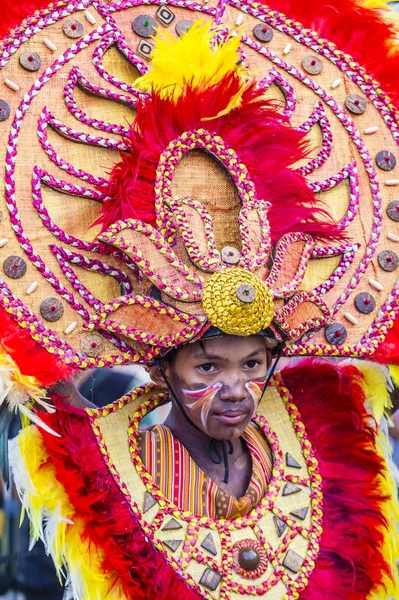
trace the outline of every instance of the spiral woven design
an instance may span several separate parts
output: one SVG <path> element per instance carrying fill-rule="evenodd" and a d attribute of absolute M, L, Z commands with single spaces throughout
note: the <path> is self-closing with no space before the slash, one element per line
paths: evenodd
<path fill-rule="evenodd" d="M 234 266 L 214 273 L 203 288 L 202 305 L 206 315 L 213 325 L 229 335 L 247 336 L 258 333 L 270 324 L 274 315 L 274 308 L 271 294 L 267 286 L 251 272 Z M 237 292 L 242 285 L 251 286 L 255 292 L 254 300 L 244 302 L 239 299 Z"/>

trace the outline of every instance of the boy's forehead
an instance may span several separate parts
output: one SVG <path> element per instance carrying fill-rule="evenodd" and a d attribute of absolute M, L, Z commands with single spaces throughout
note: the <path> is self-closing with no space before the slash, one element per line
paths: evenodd
<path fill-rule="evenodd" d="M 251 355 L 255 352 L 265 352 L 265 343 L 262 336 L 254 336 L 242 337 L 226 335 L 195 342 L 182 347 L 177 352 L 183 356 L 196 358 L 207 357 L 207 358 L 214 357 L 244 357 L 247 355 Z"/>

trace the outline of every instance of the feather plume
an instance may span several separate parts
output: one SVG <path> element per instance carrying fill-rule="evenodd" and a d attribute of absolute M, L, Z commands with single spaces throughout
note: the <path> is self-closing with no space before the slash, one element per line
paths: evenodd
<path fill-rule="evenodd" d="M 120 583 L 113 572 L 106 565 L 105 557 L 102 549 L 95 545 L 87 534 L 85 522 L 70 502 L 63 486 L 58 482 L 54 466 L 50 460 L 39 431 L 33 426 L 21 431 L 18 437 L 10 442 L 10 459 L 15 483 L 22 503 L 29 515 L 31 522 L 32 543 L 41 537 L 59 572 L 65 563 L 68 567 L 74 600 L 127 600 Z"/>
<path fill-rule="evenodd" d="M 306 591 L 306 600 L 322 600 L 327 597 L 337 600 L 363 600 L 371 597 L 386 600 L 391 582 L 397 583 L 395 572 L 396 564 L 389 552 L 389 548 L 397 547 L 398 534 L 397 523 L 389 524 L 391 502 L 397 502 L 391 495 L 392 489 L 386 485 L 388 474 L 386 462 L 377 451 L 378 446 L 376 430 L 365 407 L 365 395 L 362 386 L 364 379 L 362 373 L 354 366 L 348 365 L 344 366 L 308 359 L 282 371 L 283 381 L 293 396 L 319 464 L 320 473 L 323 480 L 323 532 L 318 560 Z M 392 596 L 398 597 L 397 587 Z"/>
<path fill-rule="evenodd" d="M 185 35 L 177 39 L 166 30 L 158 29 L 156 43 L 151 59 L 151 69 L 143 76 L 135 80 L 135 87 L 142 91 L 151 92 L 155 91 L 162 97 L 177 99 L 185 90 L 187 86 L 194 90 L 198 90 L 215 85 L 223 80 L 226 75 L 236 73 L 241 79 L 241 85 L 236 92 L 230 99 L 223 112 L 227 112 L 240 104 L 241 96 L 245 86 L 245 78 L 247 74 L 239 62 L 238 49 L 241 39 L 232 29 L 222 43 L 217 41 L 217 36 L 222 33 L 223 27 L 214 25 L 210 23 L 199 20 L 194 22 Z"/>

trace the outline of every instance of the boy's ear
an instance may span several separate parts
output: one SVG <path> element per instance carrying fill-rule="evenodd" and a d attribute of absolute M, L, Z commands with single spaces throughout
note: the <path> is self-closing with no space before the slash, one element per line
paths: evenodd
<path fill-rule="evenodd" d="M 149 373 L 151 380 L 156 384 L 161 387 L 166 388 L 166 383 L 159 369 L 158 365 L 152 365 L 152 366 Z"/>

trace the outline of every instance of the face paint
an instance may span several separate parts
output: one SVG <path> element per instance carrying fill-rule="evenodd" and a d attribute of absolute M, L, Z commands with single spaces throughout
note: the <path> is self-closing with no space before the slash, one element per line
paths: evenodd
<path fill-rule="evenodd" d="M 201 408 L 201 421 L 203 426 L 206 427 L 206 421 L 213 401 L 216 395 L 224 384 L 219 382 L 197 390 L 192 390 L 182 389 L 183 394 L 190 399 L 194 399 L 194 402 L 185 405 L 192 410 L 199 408 Z"/>
<path fill-rule="evenodd" d="M 258 405 L 263 393 L 267 381 L 254 381 L 246 382 L 245 387 L 250 395 L 254 403 L 254 413 L 255 413 Z"/>

